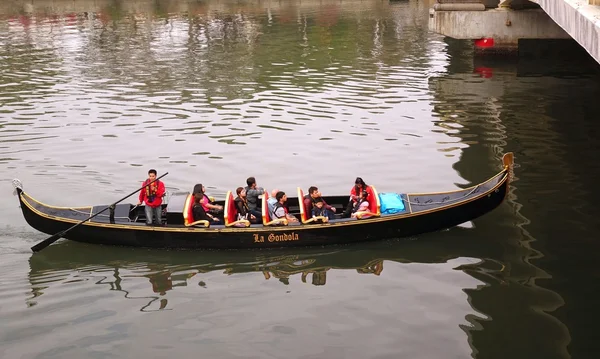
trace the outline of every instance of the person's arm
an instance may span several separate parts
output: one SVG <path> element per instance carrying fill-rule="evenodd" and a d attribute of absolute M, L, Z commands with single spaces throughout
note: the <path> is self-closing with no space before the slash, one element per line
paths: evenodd
<path fill-rule="evenodd" d="M 165 195 L 165 187 L 163 182 L 162 181 L 158 181 L 158 185 L 157 190 L 156 197 L 161 198 Z"/>
<path fill-rule="evenodd" d="M 243 205 L 244 204 L 240 201 L 235 201 L 235 203 L 238 214 L 243 215 L 244 210 Z"/>
<path fill-rule="evenodd" d="M 206 203 L 205 204 L 206 207 L 210 209 L 215 209 L 219 210 L 223 209 L 223 207 L 219 205 L 215 205 L 211 204 L 207 196 L 205 195 L 204 199 Z"/>
<path fill-rule="evenodd" d="M 146 183 L 145 180 L 142 184 L 142 188 L 143 187 L 140 191 L 139 197 L 138 200 L 138 204 L 136 205 L 141 205 L 145 199 L 146 189 L 144 186 L 145 182 Z"/>
<path fill-rule="evenodd" d="M 283 218 L 287 217 L 285 211 L 283 207 L 277 207 L 273 213 L 274 217 L 276 217 L 276 219 Z"/>
<path fill-rule="evenodd" d="M 335 213 L 336 209 L 336 208 L 326 203 L 327 202 L 323 199 L 324 208 L 331 211 Z"/>
<path fill-rule="evenodd" d="M 206 213 L 206 214 L 210 219 L 211 217 L 211 220 L 216 222 L 220 221 L 220 220 L 209 213 Z"/>
<path fill-rule="evenodd" d="M 356 187 L 354 187 L 356 186 L 352 187 L 350 194 L 350 198 L 352 201 L 356 201 L 357 200 Z"/>
<path fill-rule="evenodd" d="M 257 187 L 259 188 L 249 189 L 247 191 L 247 196 L 256 197 L 259 195 L 265 194 L 264 193 L 264 189 L 261 187 Z"/>

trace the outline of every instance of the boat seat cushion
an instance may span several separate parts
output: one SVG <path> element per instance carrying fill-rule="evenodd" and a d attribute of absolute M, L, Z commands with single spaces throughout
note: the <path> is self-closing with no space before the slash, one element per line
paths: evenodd
<path fill-rule="evenodd" d="M 381 214 L 393 214 L 405 211 L 405 207 L 404 202 L 400 194 L 395 193 L 379 193 L 379 198 L 381 205 Z"/>
<path fill-rule="evenodd" d="M 184 207 L 183 213 L 184 219 L 184 224 L 187 226 L 191 223 L 193 222 L 193 195 L 189 194 L 185 202 Z"/>
<path fill-rule="evenodd" d="M 184 219 L 184 224 L 186 227 L 199 226 L 208 227 L 210 226 L 210 222 L 204 220 L 194 221 L 193 212 L 194 200 L 194 196 L 191 194 L 189 194 L 184 205 L 183 215 Z"/>
<path fill-rule="evenodd" d="M 268 193 L 265 191 L 262 198 L 262 214 L 263 224 L 264 226 L 279 225 L 287 225 L 288 223 L 287 219 L 286 218 L 276 219 L 272 220 L 270 212 L 268 209 L 268 202 L 267 202 L 269 197 Z"/>
<path fill-rule="evenodd" d="M 304 205 L 304 195 L 303 190 L 299 187 L 297 187 L 297 191 L 299 207 L 300 214 L 302 223 L 306 222 L 308 220 L 309 216 L 309 215 L 305 206 Z"/>
<path fill-rule="evenodd" d="M 381 208 L 378 193 L 374 186 L 368 186 L 366 191 L 370 193 L 368 198 L 369 204 L 369 210 L 372 214 L 376 216 L 380 216 L 381 214 Z"/>
<path fill-rule="evenodd" d="M 131 220 L 129 216 L 130 211 L 132 206 L 129 204 L 116 204 L 114 212 L 114 218 L 116 222 L 130 222 Z M 109 222 L 110 211 L 109 209 L 105 210 L 105 209 L 111 205 L 103 205 L 99 206 L 94 206 L 91 213 L 95 214 L 103 210 L 104 210 L 101 214 L 97 216 L 90 220 L 92 222 L 98 222 L 100 223 Z"/>
<path fill-rule="evenodd" d="M 312 213 L 308 213 L 307 209 L 304 203 L 304 194 L 301 188 L 299 186 L 297 189 L 298 198 L 301 223 L 303 224 L 316 223 L 324 223 L 329 221 L 328 217 L 322 216 L 312 217 Z"/>
<path fill-rule="evenodd" d="M 231 191 L 227 192 L 224 211 L 224 218 L 226 227 L 249 227 L 251 223 L 247 219 L 242 219 L 238 220 L 238 210 L 235 204 L 235 199 L 234 199 Z"/>

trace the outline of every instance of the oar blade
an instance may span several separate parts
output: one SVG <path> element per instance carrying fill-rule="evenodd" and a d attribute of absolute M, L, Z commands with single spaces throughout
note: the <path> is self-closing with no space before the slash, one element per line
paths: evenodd
<path fill-rule="evenodd" d="M 47 247 L 56 241 L 61 238 L 64 233 L 65 232 L 60 232 L 56 234 L 55 234 L 30 248 L 33 252 L 37 252 Z"/>

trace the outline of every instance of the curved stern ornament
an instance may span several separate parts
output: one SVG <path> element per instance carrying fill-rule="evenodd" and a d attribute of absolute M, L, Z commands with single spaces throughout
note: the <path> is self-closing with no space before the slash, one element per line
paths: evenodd
<path fill-rule="evenodd" d="M 12 184 L 14 189 L 13 191 L 13 195 L 17 196 L 17 189 L 23 190 L 23 186 L 22 182 L 18 179 L 16 179 L 16 178 L 12 180 Z"/>

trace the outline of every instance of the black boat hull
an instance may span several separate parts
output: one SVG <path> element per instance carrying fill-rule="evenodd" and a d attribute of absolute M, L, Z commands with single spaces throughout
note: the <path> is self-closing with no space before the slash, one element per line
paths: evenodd
<path fill-rule="evenodd" d="M 215 226 L 208 228 L 187 227 L 182 224 L 169 224 L 155 227 L 137 223 L 107 221 L 87 221 L 64 234 L 64 238 L 75 241 L 96 244 L 154 248 L 205 249 L 267 248 L 284 247 L 319 246 L 334 244 L 345 244 L 386 239 L 407 237 L 448 228 L 470 221 L 491 211 L 502 203 L 506 196 L 509 187 L 510 169 L 505 160 L 504 169 L 489 180 L 470 189 L 442 193 L 420 194 L 410 194 L 405 196 L 409 209 L 403 213 L 358 220 L 343 220 L 322 224 L 306 224 L 283 226 L 268 226 L 256 225 L 246 228 Z M 32 227 L 44 233 L 53 234 L 66 230 L 89 216 L 94 207 L 67 208 L 53 207 L 38 202 L 21 189 L 17 188 L 22 211 L 25 219 Z"/>

